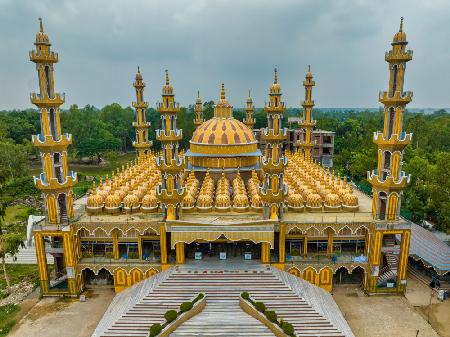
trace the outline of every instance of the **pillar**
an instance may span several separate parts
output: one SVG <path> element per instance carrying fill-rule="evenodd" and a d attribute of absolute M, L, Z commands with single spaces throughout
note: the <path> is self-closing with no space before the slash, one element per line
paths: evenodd
<path fill-rule="evenodd" d="M 401 238 L 402 238 L 400 250 L 398 269 L 397 286 L 397 290 L 400 292 L 404 292 L 406 289 L 406 283 L 402 284 L 402 280 L 404 283 L 406 280 L 406 276 L 408 261 L 409 254 L 410 236 L 410 231 L 406 231 L 402 234 Z"/>
<path fill-rule="evenodd" d="M 160 240 L 161 258 L 161 264 L 167 264 L 167 246 L 166 233 L 166 229 L 164 224 L 160 225 Z"/>
<path fill-rule="evenodd" d="M 46 256 L 45 252 L 45 248 L 42 235 L 39 233 L 34 233 L 36 253 L 40 280 L 41 286 L 41 291 L 43 294 L 48 293 L 49 289 L 48 273 Z"/>
<path fill-rule="evenodd" d="M 371 242 L 371 246 L 369 258 L 369 272 L 366 289 L 370 294 L 376 292 L 381 258 L 381 252 L 383 233 L 379 231 L 375 231 L 372 237 Z M 378 269 L 378 273 L 375 273 L 376 269 Z"/>
<path fill-rule="evenodd" d="M 327 245 L 328 255 L 330 258 L 333 254 L 333 246 L 334 238 L 333 231 L 331 230 L 329 230 L 328 235 L 328 241 Z"/>
<path fill-rule="evenodd" d="M 142 260 L 142 239 L 139 235 L 138 237 L 138 250 L 139 260 Z"/>
<path fill-rule="evenodd" d="M 261 263 L 265 264 L 269 264 L 270 262 L 270 244 L 267 242 L 262 242 L 261 245 Z"/>
<path fill-rule="evenodd" d="M 279 229 L 279 263 L 285 263 L 285 249 L 286 229 L 286 224 L 280 224 Z"/>
<path fill-rule="evenodd" d="M 303 253 L 304 257 L 307 257 L 307 251 L 308 241 L 308 237 L 306 236 L 305 235 L 304 240 Z"/>
<path fill-rule="evenodd" d="M 184 264 L 185 262 L 185 243 L 183 242 L 178 242 L 175 247 L 176 249 L 176 263 L 179 264 Z"/>
<path fill-rule="evenodd" d="M 72 231 L 68 233 L 64 233 L 63 238 L 64 256 L 65 264 L 68 280 L 69 294 L 77 294 L 76 285 L 76 276 L 75 265 L 74 244 Z"/>
<path fill-rule="evenodd" d="M 112 233 L 113 245 L 113 256 L 114 260 L 118 260 L 119 258 L 119 252 L 118 237 L 118 233 L 115 229 Z"/>

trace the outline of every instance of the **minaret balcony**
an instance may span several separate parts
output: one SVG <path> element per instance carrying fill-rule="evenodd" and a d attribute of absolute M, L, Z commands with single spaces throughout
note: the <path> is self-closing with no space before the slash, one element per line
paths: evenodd
<path fill-rule="evenodd" d="M 274 143 L 281 142 L 285 140 L 287 136 L 287 128 L 283 128 L 275 132 L 275 129 L 270 129 L 267 127 L 262 129 L 261 138 L 265 140 L 267 143 L 274 142 Z"/>
<path fill-rule="evenodd" d="M 143 142 L 139 142 L 133 141 L 132 144 L 136 149 L 146 149 L 150 148 L 153 144 L 153 142 L 151 141 Z"/>
<path fill-rule="evenodd" d="M 177 173 L 184 169 L 185 165 L 185 163 L 184 159 L 179 156 L 176 157 L 176 158 L 166 162 L 164 158 L 160 157 L 156 157 L 156 162 L 158 169 L 162 172 L 169 173 L 173 173 L 171 174 Z"/>
<path fill-rule="evenodd" d="M 379 179 L 381 178 L 378 174 L 377 169 L 368 172 L 368 180 L 372 185 L 374 187 L 381 189 L 395 189 L 402 190 L 408 185 L 410 181 L 411 175 L 407 174 L 403 171 L 400 172 L 400 176 L 397 180 L 393 177 L 389 175 L 384 179 Z"/>
<path fill-rule="evenodd" d="M 391 50 L 385 53 L 385 59 L 387 62 L 394 63 L 407 62 L 413 59 L 413 52 L 412 50 L 402 51 L 401 50 L 394 53 L 394 52 L 395 51 Z"/>
<path fill-rule="evenodd" d="M 264 108 L 264 112 L 267 113 L 271 113 L 276 114 L 274 113 L 284 114 L 286 110 L 285 104 L 284 102 L 280 102 L 280 104 L 276 106 L 272 105 L 267 105 L 265 102 Z"/>
<path fill-rule="evenodd" d="M 31 61 L 37 63 L 57 63 L 58 61 L 58 53 L 54 52 L 46 53 L 44 53 L 38 50 L 33 50 L 29 52 L 29 56 Z"/>
<path fill-rule="evenodd" d="M 243 122 L 248 126 L 251 125 L 253 126 L 256 122 L 256 119 L 254 118 L 249 119 L 245 118 Z"/>
<path fill-rule="evenodd" d="M 307 101 L 303 100 L 302 99 L 301 104 L 304 108 L 311 108 L 315 105 L 315 101 L 313 100 L 311 100 Z"/>
<path fill-rule="evenodd" d="M 47 135 L 45 136 L 41 134 L 36 135 L 32 135 L 32 141 L 33 145 L 41 150 L 46 152 L 55 151 L 66 150 L 69 145 L 72 144 L 72 135 L 68 133 L 62 134 L 58 140 L 54 140 L 52 135 Z"/>
<path fill-rule="evenodd" d="M 177 113 L 180 111 L 180 107 L 179 103 L 171 103 L 166 106 L 166 105 L 160 102 L 156 104 L 157 110 L 157 111 L 161 113 Z"/>
<path fill-rule="evenodd" d="M 53 178 L 47 179 L 45 173 L 41 173 L 39 177 L 34 176 L 34 184 L 39 190 L 51 192 L 50 191 L 72 188 L 76 184 L 77 180 L 77 176 L 76 172 L 70 171 L 63 182 L 59 182 L 57 178 Z"/>
<path fill-rule="evenodd" d="M 132 107 L 134 108 L 138 108 L 147 109 L 149 105 L 149 103 L 147 102 L 132 102 Z"/>
<path fill-rule="evenodd" d="M 175 205 L 181 203 L 183 200 L 186 193 L 186 187 L 184 186 L 174 189 L 170 192 L 165 188 L 164 188 L 160 185 L 156 187 L 157 197 L 161 203 L 166 205 L 171 204 Z"/>
<path fill-rule="evenodd" d="M 277 174 L 283 172 L 285 168 L 288 164 L 288 160 L 286 156 L 282 156 L 279 160 L 275 161 L 273 159 L 264 157 L 261 160 L 262 167 L 264 172 L 267 173 L 275 173 Z"/>
<path fill-rule="evenodd" d="M 136 128 L 149 128 L 151 126 L 151 122 L 139 122 L 141 123 L 136 122 L 132 122 L 132 126 Z"/>
<path fill-rule="evenodd" d="M 305 142 L 302 140 L 298 140 L 295 144 L 296 146 L 301 147 L 307 149 L 312 149 L 315 145 L 315 141 L 313 142 Z"/>
<path fill-rule="evenodd" d="M 264 188 L 261 184 L 259 187 L 259 194 L 261 198 L 263 203 L 269 204 L 274 203 L 283 203 L 288 194 L 288 186 L 285 184 L 283 184 L 282 188 L 278 190 L 273 190 L 268 188 Z"/>
<path fill-rule="evenodd" d="M 182 134 L 182 130 L 180 129 L 164 131 L 164 130 L 159 129 L 157 130 L 156 131 L 156 138 L 161 141 L 167 141 L 165 142 L 173 141 L 173 142 L 181 140 L 183 136 Z"/>
<path fill-rule="evenodd" d="M 315 85 L 315 81 L 313 80 L 304 80 L 303 82 L 303 86 L 308 87 L 316 86 Z"/>
<path fill-rule="evenodd" d="M 35 93 L 31 93 L 30 95 L 31 103 L 39 107 L 39 108 L 44 107 L 52 107 L 57 106 L 57 107 L 65 103 L 65 94 L 63 93 L 56 93 L 53 98 L 50 98 L 45 95 L 43 95 Z"/>
<path fill-rule="evenodd" d="M 404 92 L 396 91 L 392 97 L 389 92 L 386 91 L 382 92 L 380 90 L 379 97 L 379 102 L 385 105 L 391 106 L 396 105 L 403 105 L 407 104 L 411 102 L 413 97 L 413 92 L 409 91 Z"/>
<path fill-rule="evenodd" d="M 396 134 L 392 134 L 390 138 L 386 139 L 383 132 L 376 131 L 373 135 L 373 142 L 379 146 L 380 147 L 391 147 L 395 148 L 396 147 L 403 148 L 407 145 L 412 143 L 412 133 L 401 132 L 400 135 Z"/>
<path fill-rule="evenodd" d="M 315 127 L 316 123 L 316 121 L 314 120 L 309 121 L 309 122 L 303 119 L 300 119 L 298 123 L 299 123 L 299 127 L 300 125 L 301 127 L 307 129 L 305 128 L 311 129 Z"/>

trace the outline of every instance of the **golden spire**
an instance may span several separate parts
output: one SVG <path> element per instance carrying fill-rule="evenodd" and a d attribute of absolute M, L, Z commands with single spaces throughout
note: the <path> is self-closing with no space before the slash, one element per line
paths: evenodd
<path fill-rule="evenodd" d="M 274 72 L 274 84 L 277 84 L 278 83 L 277 68 L 275 65 Z"/>
<path fill-rule="evenodd" d="M 249 88 L 248 93 L 248 98 L 251 99 L 251 91 Z"/>
<path fill-rule="evenodd" d="M 40 32 L 43 33 L 44 32 L 43 28 L 43 24 L 42 19 L 40 16 L 38 19 L 40 23 Z"/>
<path fill-rule="evenodd" d="M 197 98 L 199 99 L 200 98 L 200 94 L 198 89 L 197 94 Z"/>
<path fill-rule="evenodd" d="M 221 100 L 225 100 L 226 99 L 225 95 L 225 91 L 224 82 L 222 82 L 221 91 Z"/>
<path fill-rule="evenodd" d="M 166 68 L 165 72 L 166 80 L 166 86 L 170 85 L 169 74 L 168 76 L 168 71 Z"/>
<path fill-rule="evenodd" d="M 403 17 L 401 17 L 400 26 L 399 31 L 402 32 L 403 30 Z"/>

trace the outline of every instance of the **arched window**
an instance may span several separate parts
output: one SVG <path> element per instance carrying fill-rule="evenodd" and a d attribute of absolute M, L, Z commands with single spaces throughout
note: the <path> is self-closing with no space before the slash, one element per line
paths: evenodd
<path fill-rule="evenodd" d="M 44 69 L 46 85 L 47 95 L 49 98 L 53 98 L 52 95 L 51 90 L 51 86 L 50 71 L 49 66 L 45 66 Z"/>
<path fill-rule="evenodd" d="M 396 90 L 397 86 L 398 69 L 398 65 L 394 65 L 393 68 L 393 77 L 392 88 L 391 97 L 393 96 Z"/>
<path fill-rule="evenodd" d="M 385 220 L 386 218 L 387 199 L 387 194 L 384 192 L 380 192 L 379 195 L 379 220 Z"/>
<path fill-rule="evenodd" d="M 387 139 L 390 139 L 392 135 L 393 131 L 394 124 L 395 120 L 395 111 L 393 107 L 390 107 L 389 110 L 388 131 L 387 134 Z"/>
<path fill-rule="evenodd" d="M 57 133 L 56 120 L 56 116 L 54 108 L 50 108 L 49 112 L 50 130 L 53 140 L 56 141 L 58 140 Z"/>
<path fill-rule="evenodd" d="M 275 107 L 279 106 L 278 105 L 278 99 L 276 96 L 274 99 Z"/>
<path fill-rule="evenodd" d="M 60 222 L 62 223 L 67 220 L 68 216 L 67 215 L 67 199 L 65 194 L 59 194 L 58 197 L 58 202 L 59 212 Z"/>

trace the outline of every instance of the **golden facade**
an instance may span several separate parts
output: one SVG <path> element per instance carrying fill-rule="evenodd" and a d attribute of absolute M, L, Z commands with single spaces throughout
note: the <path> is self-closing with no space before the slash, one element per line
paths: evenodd
<path fill-rule="evenodd" d="M 71 140 L 70 135 L 62 136 L 59 125 L 59 107 L 63 102 L 63 96 L 53 93 L 53 64 L 58 61 L 57 54 L 50 52 L 48 38 L 41 29 L 36 38 L 36 51 L 30 52 L 31 60 L 37 64 L 41 93 L 32 95 L 32 101 L 41 109 L 42 133 L 32 139 L 42 153 L 44 172 L 35 180 L 47 200 L 48 221 L 34 228 L 41 283 L 44 295 L 76 295 L 84 288 L 94 284 L 114 287 L 118 292 L 165 269 L 194 260 L 250 259 L 275 266 L 330 291 L 337 279 L 356 274 L 367 293 L 404 293 L 410 234 L 409 225 L 397 217 L 399 208 L 399 194 L 405 183 L 405 175 L 401 171 L 401 157 L 404 146 L 412 137 L 401 130 L 401 123 L 404 107 L 412 95 L 403 93 L 404 63 L 410 60 L 411 52 L 405 51 L 406 37 L 401 28 L 394 38 L 392 51 L 385 54 L 390 65 L 391 77 L 388 92 L 380 95 L 380 102 L 385 105 L 385 128 L 383 133 L 376 133 L 374 139 L 379 148 L 379 169 L 369 174 L 374 190 L 373 202 L 344 177 L 340 177 L 312 160 L 310 156 L 313 102 L 311 93 L 314 83 L 309 67 L 305 81 L 304 116 L 300 126 L 305 129 L 306 139 L 299 144 L 301 151 L 291 153 L 282 147 L 287 133 L 281 126 L 285 111 L 277 69 L 269 92 L 269 103 L 264 106 L 268 125 L 261 132 L 265 144 L 264 153 L 260 152 L 252 128 L 254 124 L 254 106 L 249 92 L 244 123 L 234 118 L 222 84 L 220 98 L 214 108 L 214 118 L 204 121 L 202 102 L 198 93 L 194 110 L 195 131 L 185 154 L 178 146 L 183 134 L 177 127 L 178 106 L 167 70 L 161 103 L 156 104 L 163 125 L 155 134 L 163 146 L 160 152 L 151 152 L 145 115 L 148 106 L 143 97 L 144 84 L 139 68 L 134 84 L 136 91 L 136 122 L 132 125 L 137 129 L 136 160 L 121 167 L 92 188 L 83 209 L 78 207 L 76 219 L 71 219 L 73 212 L 71 189 L 77 177 L 67 169 L 67 148 Z M 53 255 L 58 273 L 48 273 L 46 253 Z M 60 194 L 65 195 L 67 213 L 61 212 Z M 388 196 L 384 208 L 379 205 L 381 192 Z"/>

